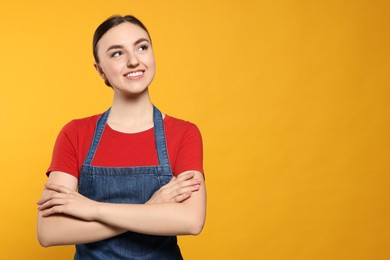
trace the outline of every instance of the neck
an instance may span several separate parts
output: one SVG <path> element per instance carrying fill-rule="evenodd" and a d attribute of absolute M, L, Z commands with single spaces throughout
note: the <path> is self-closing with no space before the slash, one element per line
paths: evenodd
<path fill-rule="evenodd" d="M 118 131 L 123 132 L 131 133 L 143 131 L 153 127 L 153 107 L 148 92 L 147 94 L 135 97 L 125 97 L 114 94 L 114 98 L 109 117 L 107 121 L 111 128 Z"/>

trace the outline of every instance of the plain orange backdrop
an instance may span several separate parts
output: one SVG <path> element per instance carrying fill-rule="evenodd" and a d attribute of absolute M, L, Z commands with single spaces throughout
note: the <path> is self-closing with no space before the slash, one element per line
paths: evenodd
<path fill-rule="evenodd" d="M 180 237 L 180 243 L 185 259 L 270 259 L 275 260 L 336 259 L 390 259 L 390 165 L 390 101 L 390 8 L 389 1 L 336 0 L 224 1 L 131 1 L 127 0 L 105 1 L 58 1 L 38 0 L 34 1 L 3 1 L 0 5 L 0 108 L 1 194 L 0 259 L 72 259 L 73 247 L 41 248 L 36 239 L 36 204 L 46 179 L 45 172 L 50 162 L 54 141 L 62 126 L 72 119 L 103 112 L 111 104 L 111 93 L 94 70 L 91 47 L 92 35 L 97 25 L 112 14 L 134 14 L 148 25 L 153 41 L 157 64 L 157 74 L 151 89 L 152 100 L 165 113 L 194 122 L 201 128 L 204 142 L 204 162 L 208 194 L 208 215 L 203 233 L 197 237 Z"/>

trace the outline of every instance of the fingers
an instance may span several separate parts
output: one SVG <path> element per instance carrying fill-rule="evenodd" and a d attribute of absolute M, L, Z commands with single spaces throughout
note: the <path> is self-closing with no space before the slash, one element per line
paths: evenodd
<path fill-rule="evenodd" d="M 38 210 L 42 211 L 56 206 L 65 204 L 75 193 L 75 192 L 63 186 L 54 184 L 47 183 L 45 186 L 46 190 L 45 194 L 43 194 L 39 201 L 36 203 L 39 205 Z"/>
<path fill-rule="evenodd" d="M 39 205 L 38 210 L 43 210 L 59 205 L 63 205 L 67 203 L 73 196 L 74 198 L 73 193 L 67 193 L 67 194 L 55 192 L 53 191 L 54 192 L 50 192 L 44 195 L 37 203 Z"/>
<path fill-rule="evenodd" d="M 181 176 L 181 175 L 172 181 L 173 182 L 169 184 L 171 185 L 167 185 L 166 188 L 175 188 L 173 189 L 187 187 L 196 185 L 200 185 L 201 181 L 200 179 L 193 178 L 194 176 L 193 172 L 192 174 L 186 174 L 185 176 Z"/>
<path fill-rule="evenodd" d="M 46 191 L 44 193 L 40 199 L 38 200 L 37 204 L 41 205 L 47 201 L 53 198 L 58 194 L 65 194 L 74 193 L 74 191 L 63 186 L 54 184 L 46 183 L 45 186 Z"/>
<path fill-rule="evenodd" d="M 178 183 L 184 182 L 184 181 L 192 179 L 194 177 L 194 173 L 192 172 L 189 172 L 181 174 L 177 177 L 174 176 L 167 185 L 164 186 L 168 188 L 175 184 Z"/>
<path fill-rule="evenodd" d="M 153 202 L 181 202 L 189 198 L 192 192 L 199 190 L 201 184 L 201 180 L 193 177 L 195 176 L 194 172 L 186 172 L 181 174 L 177 177 L 173 177 L 169 183 L 161 188 L 158 192 L 154 195 Z"/>
<path fill-rule="evenodd" d="M 42 210 L 40 211 L 42 211 L 42 215 L 43 217 L 47 217 L 55 214 L 61 214 L 65 213 L 65 206 L 63 205 L 58 205 L 53 207 L 52 207 Z"/>
<path fill-rule="evenodd" d="M 45 217 L 52 216 L 50 215 L 56 214 L 60 214 L 62 211 L 58 208 L 60 207 L 55 207 L 48 209 L 42 212 L 42 216 Z"/>
<path fill-rule="evenodd" d="M 161 198 L 165 198 L 168 202 L 181 202 L 187 199 L 191 196 L 192 192 L 199 190 L 200 186 L 200 184 L 193 184 L 189 185 L 184 185 L 181 187 L 178 185 L 173 186 L 168 189 L 162 190 L 160 194 Z"/>
<path fill-rule="evenodd" d="M 188 175 L 181 178 L 177 178 L 173 177 L 171 181 L 166 185 L 162 187 L 157 191 L 153 195 L 148 201 L 147 203 L 161 203 L 178 202 L 182 202 L 190 197 L 191 197 L 192 192 L 199 190 L 201 184 L 201 180 L 193 179 L 193 173 Z"/>
<path fill-rule="evenodd" d="M 184 173 L 183 173 L 179 175 L 177 176 L 179 177 L 176 177 L 179 181 L 183 181 L 188 180 L 193 178 L 195 174 L 193 173 L 195 172 L 186 172 Z"/>
<path fill-rule="evenodd" d="M 45 186 L 46 189 L 62 193 L 68 193 L 74 191 L 70 189 L 65 187 L 65 186 L 49 183 L 46 183 Z"/>
<path fill-rule="evenodd" d="M 184 193 L 175 197 L 174 196 L 174 201 L 178 203 L 182 202 L 186 200 L 191 197 L 192 193 L 191 191 Z"/>
<path fill-rule="evenodd" d="M 200 186 L 199 184 L 195 184 L 197 185 L 184 186 L 186 187 L 178 188 L 176 189 L 171 192 L 171 200 L 173 200 L 177 201 L 177 197 L 181 198 L 182 195 L 194 192 L 199 190 Z"/>
<path fill-rule="evenodd" d="M 60 205 L 64 205 L 66 203 L 66 199 L 64 198 L 54 198 L 56 199 L 52 199 L 42 204 L 37 208 L 42 211 L 49 208 Z"/>
<path fill-rule="evenodd" d="M 45 190 L 41 198 L 37 203 L 40 214 L 44 217 L 50 216 L 56 214 L 63 214 L 88 221 L 93 220 L 96 215 L 96 211 L 93 209 L 96 209 L 96 202 L 87 198 L 80 194 L 76 191 L 63 186 L 49 183 L 45 185 Z"/>

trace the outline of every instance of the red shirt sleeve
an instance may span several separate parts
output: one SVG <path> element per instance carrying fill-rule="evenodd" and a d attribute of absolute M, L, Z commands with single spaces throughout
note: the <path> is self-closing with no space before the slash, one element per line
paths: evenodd
<path fill-rule="evenodd" d="M 201 134 L 199 130 L 196 125 L 190 123 L 185 130 L 181 139 L 179 148 L 176 157 L 175 163 L 173 168 L 173 172 L 175 176 L 185 171 L 191 170 L 195 170 L 204 173 L 203 166 L 203 147 Z"/>
<path fill-rule="evenodd" d="M 47 171 L 47 176 L 52 171 L 62 171 L 72 175 L 78 178 L 79 172 L 78 160 L 77 153 L 77 143 L 76 145 L 77 136 L 74 121 L 71 121 L 63 127 L 58 136 L 54 147 L 52 159 L 50 166 Z"/>

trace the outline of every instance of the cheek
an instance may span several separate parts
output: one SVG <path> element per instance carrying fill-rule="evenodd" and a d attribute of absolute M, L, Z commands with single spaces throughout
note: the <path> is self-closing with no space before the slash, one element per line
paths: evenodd
<path fill-rule="evenodd" d="M 148 59 L 147 63 L 148 61 L 148 67 L 151 69 L 155 69 L 155 61 L 154 56 L 152 56 Z"/>
<path fill-rule="evenodd" d="M 110 77 L 110 75 L 115 75 L 119 73 L 120 73 L 120 66 L 117 64 L 104 63 L 101 67 L 103 71 L 106 75 L 108 77 Z"/>
<path fill-rule="evenodd" d="M 145 64 L 146 62 L 149 67 L 153 67 L 154 69 L 155 65 L 155 59 L 153 51 L 151 52 L 146 56 L 145 57 Z"/>

